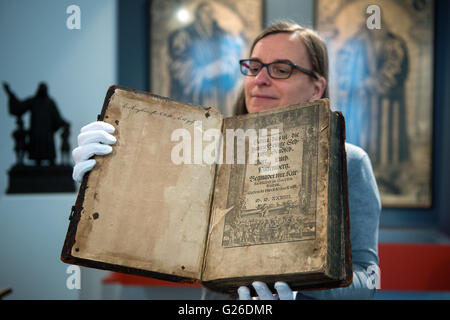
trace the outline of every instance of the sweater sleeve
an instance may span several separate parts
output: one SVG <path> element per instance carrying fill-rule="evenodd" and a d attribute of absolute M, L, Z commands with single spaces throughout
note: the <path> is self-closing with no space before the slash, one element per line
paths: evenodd
<path fill-rule="evenodd" d="M 353 273 L 353 280 L 350 286 L 346 287 L 327 290 L 302 291 L 297 294 L 297 299 L 307 298 L 324 299 L 368 299 L 372 298 L 376 290 L 373 285 L 375 278 L 380 275 L 374 275 L 374 270 L 378 270 L 378 234 L 381 205 L 379 194 L 371 163 L 367 153 L 360 148 L 346 143 L 348 175 L 350 221 L 350 238 L 352 249 Z"/>

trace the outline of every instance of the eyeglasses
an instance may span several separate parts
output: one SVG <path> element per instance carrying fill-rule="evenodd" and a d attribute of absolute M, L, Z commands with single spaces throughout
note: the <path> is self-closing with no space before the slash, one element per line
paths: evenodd
<path fill-rule="evenodd" d="M 276 79 L 286 79 L 290 77 L 294 69 L 297 69 L 312 77 L 317 78 L 317 75 L 312 71 L 296 65 L 288 61 L 275 61 L 271 63 L 265 64 L 260 61 L 256 59 L 244 59 L 239 61 L 240 65 L 240 70 L 243 75 L 248 76 L 255 76 L 263 69 L 261 68 L 267 67 L 267 70 L 270 77 Z"/>

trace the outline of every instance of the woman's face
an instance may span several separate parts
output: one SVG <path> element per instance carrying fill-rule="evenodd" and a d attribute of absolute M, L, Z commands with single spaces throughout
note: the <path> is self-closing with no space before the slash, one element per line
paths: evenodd
<path fill-rule="evenodd" d="M 324 78 L 316 80 L 297 69 L 294 69 L 290 77 L 286 79 L 274 79 L 269 76 L 267 68 L 263 68 L 255 77 L 249 76 L 245 78 L 245 100 L 248 113 L 256 112 L 299 103 L 320 99 L 325 88 L 326 82 Z M 311 70 L 312 67 L 303 41 L 295 34 L 280 33 L 267 36 L 256 43 L 250 58 L 259 60 L 264 63 L 270 63 L 276 60 L 287 60 L 297 65 L 305 68 Z"/>

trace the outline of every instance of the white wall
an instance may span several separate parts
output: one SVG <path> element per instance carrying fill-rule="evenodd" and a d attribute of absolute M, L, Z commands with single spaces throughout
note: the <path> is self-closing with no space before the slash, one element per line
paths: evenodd
<path fill-rule="evenodd" d="M 117 23 L 116 18 L 117 0 L 80 0 L 74 1 L 52 0 L 0 0 L 0 81 L 6 81 L 20 99 L 33 95 L 40 81 L 47 81 L 50 96 L 55 100 L 62 116 L 71 123 L 71 134 L 70 141 L 72 148 L 76 145 L 76 137 L 81 127 L 87 123 L 95 120 L 101 109 L 108 86 L 116 82 Z M 15 127 L 15 118 L 7 113 L 7 99 L 3 89 L 0 89 L 0 255 L 0 287 L 11 287 L 14 291 L 6 299 L 77 299 L 80 293 L 76 290 L 66 289 L 67 265 L 61 262 L 59 258 L 67 229 L 70 210 L 75 201 L 76 194 L 6 195 L 7 181 L 7 171 L 15 161 L 11 134 Z M 66 8 L 73 3 L 81 8 L 81 30 L 69 30 L 66 26 L 67 15 Z"/>

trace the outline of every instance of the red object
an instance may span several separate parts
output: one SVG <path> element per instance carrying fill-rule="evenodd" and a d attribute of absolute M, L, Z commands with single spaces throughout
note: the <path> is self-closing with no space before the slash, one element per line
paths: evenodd
<path fill-rule="evenodd" d="M 118 284 L 132 286 L 142 286 L 165 287 L 201 287 L 201 285 L 197 283 L 183 283 L 167 281 L 160 280 L 152 278 L 145 277 L 126 274 L 116 272 L 112 272 L 105 278 L 101 281 L 105 284 Z"/>
<path fill-rule="evenodd" d="M 450 291 L 450 245 L 442 244 L 412 243 L 379 243 L 379 250 L 381 277 L 381 290 L 418 291 Z"/>
<path fill-rule="evenodd" d="M 440 244 L 412 243 L 379 243 L 379 250 L 381 277 L 381 290 L 414 291 L 450 291 L 450 245 Z M 113 272 L 102 281 L 106 284 L 111 283 L 134 286 L 173 287 L 200 287 L 199 283 L 181 283 L 165 281 L 149 278 Z"/>

